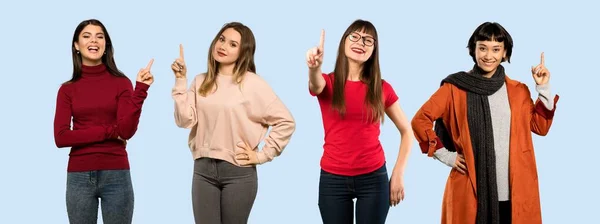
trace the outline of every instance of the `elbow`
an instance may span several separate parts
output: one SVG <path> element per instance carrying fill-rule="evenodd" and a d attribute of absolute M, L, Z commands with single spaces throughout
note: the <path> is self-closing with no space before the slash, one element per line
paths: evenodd
<path fill-rule="evenodd" d="M 323 90 L 326 84 L 324 83 L 326 82 L 320 83 L 316 83 L 310 82 L 309 84 L 309 88 L 310 92 L 314 95 L 319 95 Z"/>
<path fill-rule="evenodd" d="M 289 129 L 291 133 L 294 133 L 296 129 L 296 123 L 294 119 L 291 119 L 288 123 Z"/>
<path fill-rule="evenodd" d="M 55 144 L 57 148 L 61 148 L 68 147 L 67 143 L 59 136 L 55 136 Z"/>
<path fill-rule="evenodd" d="M 195 125 L 196 123 L 195 117 L 193 115 L 189 116 L 183 116 L 176 111 L 174 115 L 174 118 L 176 126 L 180 128 L 188 129 Z"/>
<path fill-rule="evenodd" d="M 294 119 L 292 118 L 289 119 L 285 121 L 280 123 L 280 127 L 284 130 L 286 131 L 283 131 L 289 135 L 287 136 L 291 136 L 296 130 L 296 123 Z"/>
<path fill-rule="evenodd" d="M 543 130 L 539 130 L 535 132 L 537 135 L 542 136 L 547 136 L 547 135 L 549 132 L 549 130 L 545 129 Z"/>
<path fill-rule="evenodd" d="M 177 127 L 187 129 L 191 128 L 191 127 L 193 123 L 190 119 L 183 120 L 181 119 L 176 119 L 175 122 Z"/>
<path fill-rule="evenodd" d="M 124 140 L 128 140 L 132 138 L 135 134 L 137 130 L 137 128 L 130 129 L 130 130 L 122 128 L 119 128 L 117 134 L 118 132 L 118 137 L 122 138 Z"/>
<path fill-rule="evenodd" d="M 55 144 L 57 148 L 63 148 L 67 146 L 62 142 L 58 140 L 55 140 Z"/>
<path fill-rule="evenodd" d="M 419 124 L 418 125 L 418 120 L 415 118 L 414 117 L 411 121 L 410 130 L 409 132 L 413 133 L 414 136 L 414 131 L 418 130 Z"/>

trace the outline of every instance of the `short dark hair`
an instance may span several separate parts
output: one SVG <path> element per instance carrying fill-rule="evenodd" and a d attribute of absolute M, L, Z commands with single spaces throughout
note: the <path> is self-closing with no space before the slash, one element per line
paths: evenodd
<path fill-rule="evenodd" d="M 476 45 L 476 41 L 490 41 L 503 42 L 506 53 L 506 57 L 502 59 L 503 62 L 507 60 L 510 64 L 511 53 L 512 55 L 513 42 L 512 38 L 508 32 L 499 24 L 495 22 L 485 22 L 476 28 L 469 40 L 468 45 L 469 53 L 475 63 L 476 63 L 475 53 Z"/>

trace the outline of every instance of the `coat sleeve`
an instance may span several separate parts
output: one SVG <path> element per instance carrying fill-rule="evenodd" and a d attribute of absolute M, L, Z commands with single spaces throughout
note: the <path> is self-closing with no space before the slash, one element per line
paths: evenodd
<path fill-rule="evenodd" d="M 435 151 L 444 147 L 442 142 L 433 129 L 435 120 L 443 117 L 448 110 L 451 99 L 451 84 L 445 83 L 426 101 L 416 113 L 411 122 L 411 125 L 414 131 L 415 136 L 423 153 L 427 153 L 428 157 L 432 157 Z"/>
<path fill-rule="evenodd" d="M 535 102 L 531 98 L 530 92 L 528 88 L 524 85 L 525 90 L 527 93 L 528 101 L 527 105 L 528 111 L 531 115 L 530 126 L 531 131 L 536 134 L 542 136 L 547 135 L 551 127 L 553 120 L 554 114 L 556 109 L 556 105 L 559 99 L 559 95 L 555 95 L 551 98 L 548 85 L 540 86 L 535 86 L 538 93 L 538 97 Z"/>

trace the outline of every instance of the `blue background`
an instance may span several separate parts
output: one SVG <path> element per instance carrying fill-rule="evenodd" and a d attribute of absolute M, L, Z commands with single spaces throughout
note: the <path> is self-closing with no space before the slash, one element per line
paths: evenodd
<path fill-rule="evenodd" d="M 539 63 L 541 51 L 545 52 L 547 66 L 551 73 L 552 91 L 561 95 L 553 126 L 547 137 L 534 137 L 544 223 L 589 223 L 597 219 L 598 196 L 597 155 L 597 98 L 592 90 L 598 90 L 598 4 L 591 1 L 466 1 L 227 1 L 34 1 L 22 0 L 0 2 L 0 95 L 2 102 L 0 145 L 0 223 L 67 223 L 65 200 L 66 168 L 69 150 L 55 148 L 52 122 L 59 84 L 69 79 L 72 71 L 71 40 L 75 28 L 82 19 L 97 18 L 105 24 L 113 40 L 117 66 L 133 80 L 138 70 L 152 58 L 156 59 L 152 70 L 156 80 L 145 103 L 138 131 L 128 145 L 135 196 L 134 223 L 193 223 L 191 198 L 192 158 L 186 143 L 189 131 L 175 127 L 173 115 L 173 102 L 170 93 L 175 81 L 169 65 L 178 57 L 178 44 L 184 44 L 189 79 L 205 70 L 209 44 L 224 22 L 240 21 L 252 28 L 257 40 L 256 63 L 259 75 L 265 78 L 291 110 L 297 122 L 297 130 L 283 154 L 272 162 L 259 167 L 259 190 L 249 223 L 321 223 L 317 202 L 320 157 L 322 153 L 323 131 L 318 103 L 308 92 L 305 52 L 318 43 L 321 28 L 326 30 L 324 72 L 332 71 L 340 37 L 350 23 L 359 18 L 373 21 L 379 33 L 381 68 L 385 79 L 392 84 L 409 119 L 437 88 L 440 80 L 450 73 L 471 68 L 472 62 L 466 48 L 467 40 L 477 26 L 486 21 L 500 22 L 515 40 L 512 63 L 504 65 L 510 77 L 524 82 L 535 95 L 530 67 Z M 439 223 L 442 196 L 449 168 L 421 153 L 415 140 L 405 174 L 405 201 L 389 210 L 388 223 Z M 387 119 L 380 136 L 391 171 L 397 155 L 400 136 L 392 122 Z"/>

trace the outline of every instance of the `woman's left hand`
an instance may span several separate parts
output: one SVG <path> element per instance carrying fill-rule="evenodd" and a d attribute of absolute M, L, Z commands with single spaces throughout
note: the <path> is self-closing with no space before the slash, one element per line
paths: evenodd
<path fill-rule="evenodd" d="M 403 177 L 393 172 L 391 177 L 390 184 L 390 206 L 395 206 L 399 204 L 404 198 L 404 188 Z"/>
<path fill-rule="evenodd" d="M 154 78 L 150 70 L 153 63 L 154 59 L 151 59 L 149 63 L 146 68 L 140 69 L 139 73 L 138 71 L 137 80 L 135 81 L 141 82 L 145 84 L 150 85 L 154 82 Z"/>
<path fill-rule="evenodd" d="M 537 85 L 542 85 L 548 83 L 550 78 L 550 73 L 546 67 L 545 68 L 545 63 L 544 54 L 542 51 L 541 56 L 541 63 L 538 65 L 534 67 L 532 65 L 532 75 Z"/>
<path fill-rule="evenodd" d="M 237 145 L 238 148 L 242 149 L 242 152 L 237 152 L 235 158 L 238 163 L 239 164 L 243 166 L 247 165 L 251 165 L 258 164 L 258 160 L 257 153 L 246 144 L 243 142 L 239 142 Z"/>

